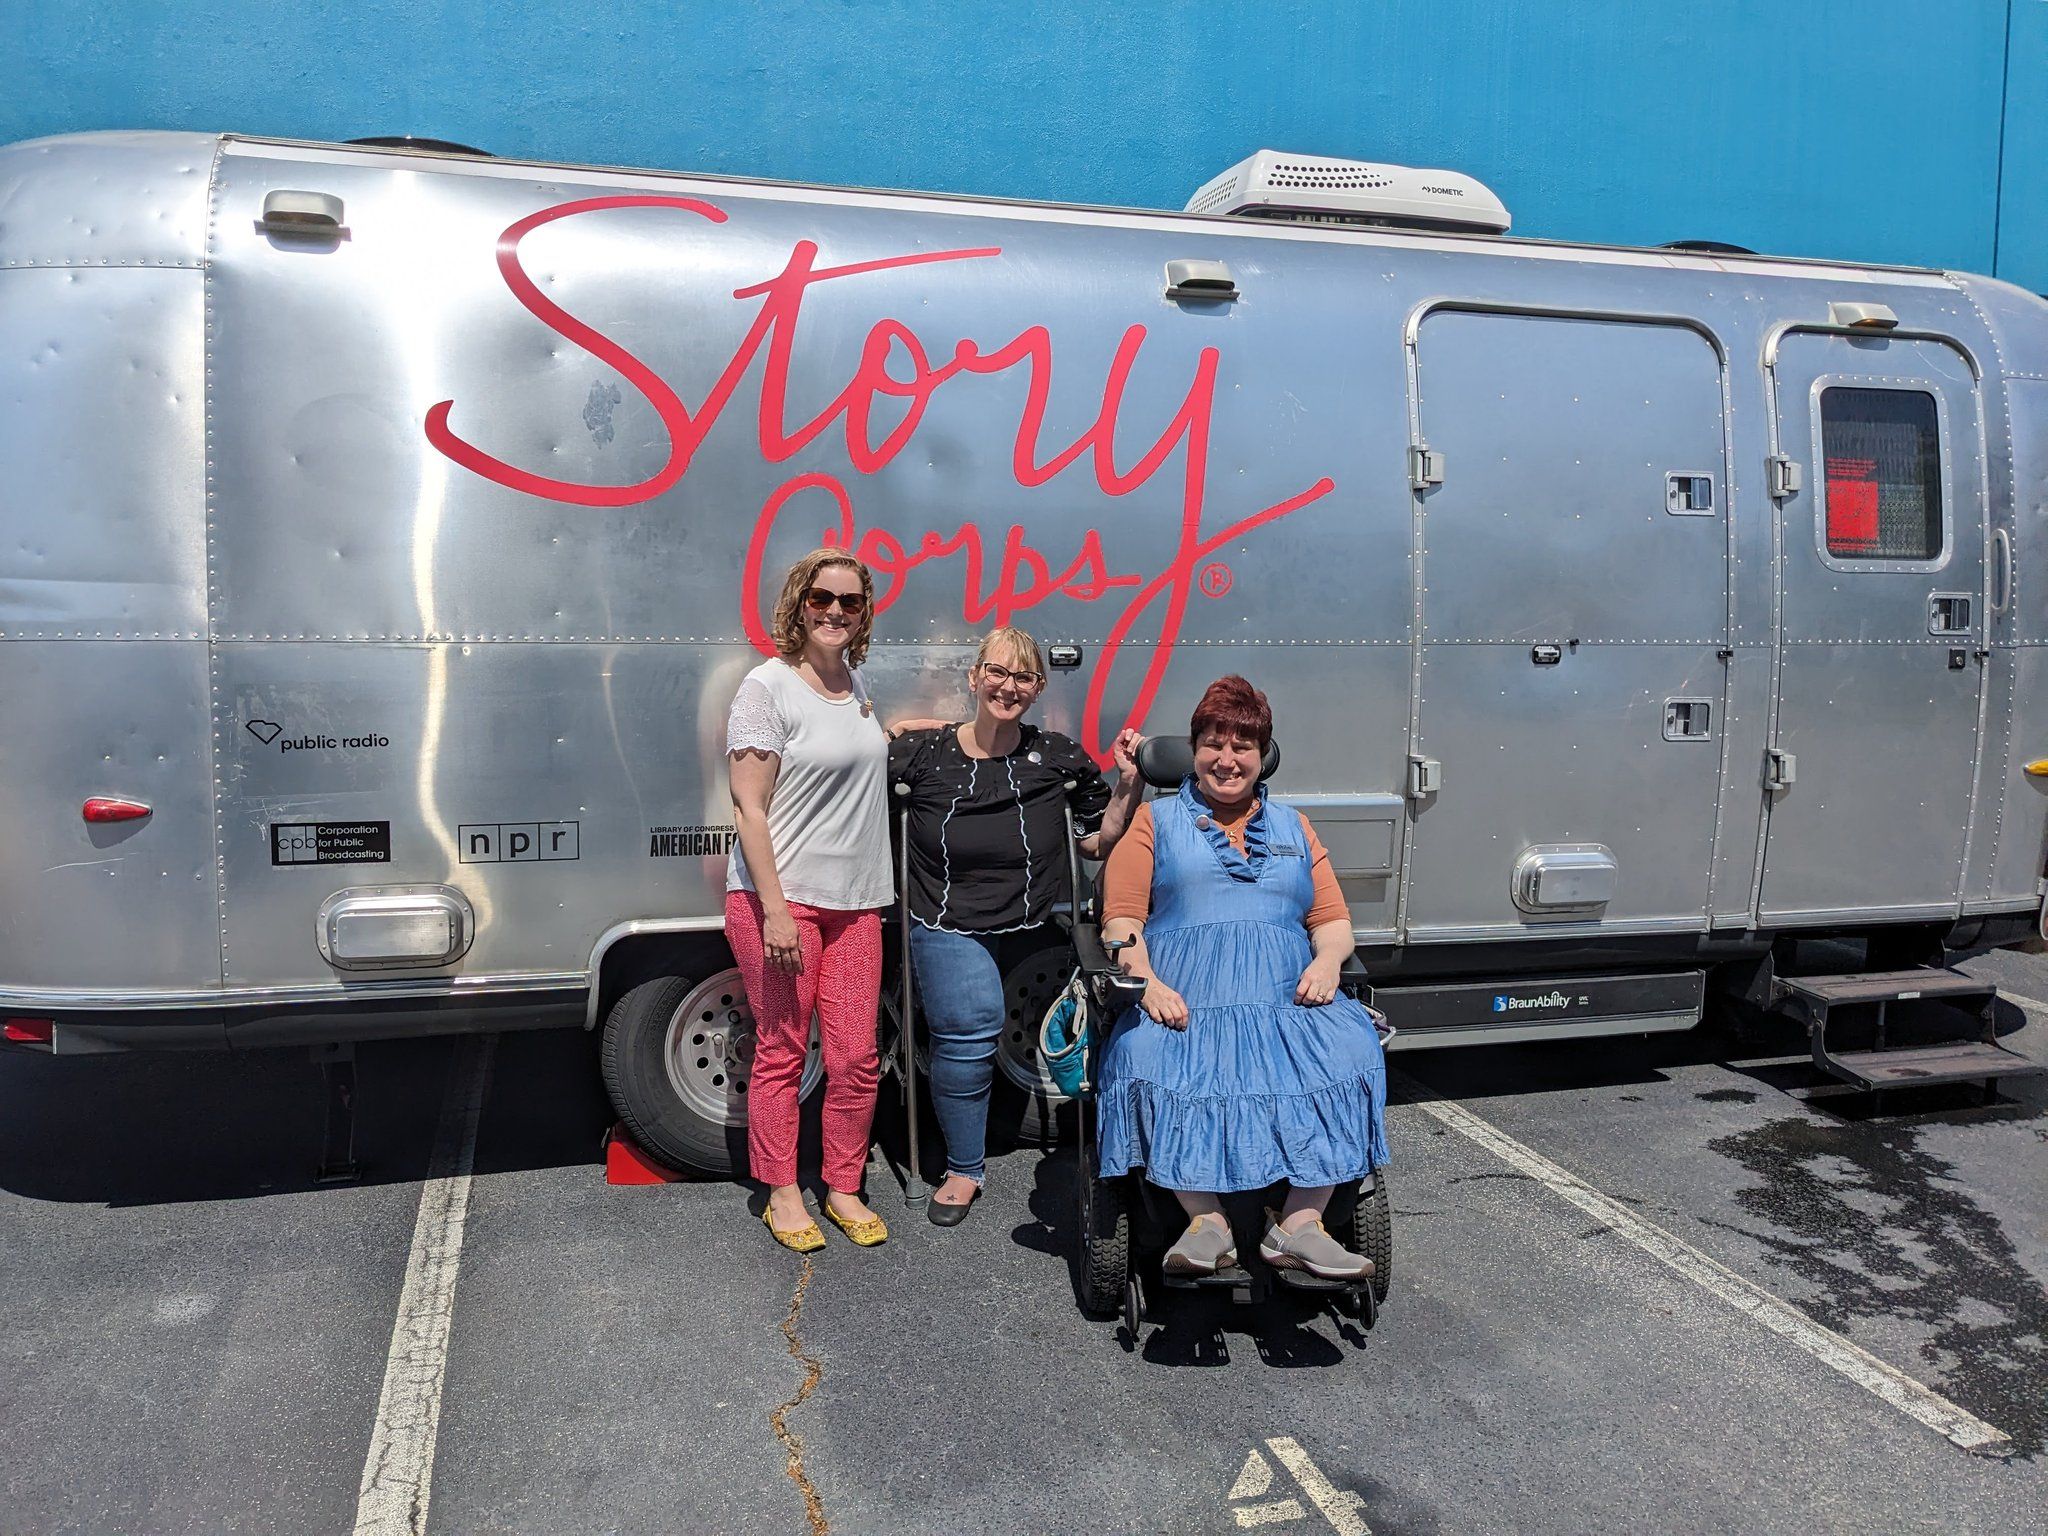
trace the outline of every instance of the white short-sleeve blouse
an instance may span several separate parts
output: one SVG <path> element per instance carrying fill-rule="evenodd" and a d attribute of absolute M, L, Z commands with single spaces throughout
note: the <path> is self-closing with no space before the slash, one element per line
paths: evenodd
<path fill-rule="evenodd" d="M 828 910 L 861 910 L 888 905 L 894 898 L 887 820 L 888 739 L 857 670 L 850 698 L 830 700 L 817 693 L 792 666 L 778 658 L 760 664 L 742 682 L 728 714 L 727 754 L 753 749 L 778 754 L 781 763 L 768 808 L 768 824 L 780 883 L 789 901 Z M 756 889 L 737 840 L 729 854 L 727 890 Z"/>

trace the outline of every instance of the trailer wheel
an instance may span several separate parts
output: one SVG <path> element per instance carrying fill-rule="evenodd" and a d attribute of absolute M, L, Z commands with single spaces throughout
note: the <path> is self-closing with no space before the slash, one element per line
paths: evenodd
<path fill-rule="evenodd" d="M 1074 1121 L 1070 1098 L 1061 1092 L 1043 1066 L 1038 1043 L 1040 1023 L 1073 972 L 1071 952 L 1064 948 L 1046 948 L 1013 965 L 1004 977 L 1005 1015 L 1002 1033 L 998 1038 L 989 1113 L 989 1135 L 997 1145 L 1046 1147 L 1071 1139 Z"/>
<path fill-rule="evenodd" d="M 603 1078 L 615 1109 L 630 1134 L 643 1148 L 670 1165 L 720 1177 L 746 1173 L 747 1097 L 754 1051 L 754 1021 L 736 968 L 729 967 L 698 981 L 678 976 L 658 977 L 633 987 L 616 1001 L 604 1024 L 601 1058 Z M 799 1097 L 808 1099 L 823 1078 L 822 1059 L 815 1024 L 799 1085 Z"/>
<path fill-rule="evenodd" d="M 1332 1200 L 1326 1224 L 1332 1236 L 1341 1244 L 1371 1261 L 1375 1268 L 1369 1284 L 1375 1304 L 1383 1304 L 1389 1293 L 1392 1269 L 1392 1231 L 1389 1180 L 1384 1167 L 1373 1174 L 1373 1187 L 1368 1191 L 1344 1190 Z"/>
<path fill-rule="evenodd" d="M 1001 1148 L 1033 1146 L 1046 1148 L 1072 1140 L 1076 1122 L 1071 1099 L 1061 1091 L 1043 1066 L 1037 1038 L 1043 1017 L 1072 974 L 1071 952 L 1060 948 L 1046 948 L 1013 965 L 1004 976 L 1005 1017 L 996 1047 L 987 1121 L 987 1135 L 991 1145 Z M 920 1018 L 915 1049 L 917 1067 L 928 1079 L 931 1062 L 929 1033 Z"/>

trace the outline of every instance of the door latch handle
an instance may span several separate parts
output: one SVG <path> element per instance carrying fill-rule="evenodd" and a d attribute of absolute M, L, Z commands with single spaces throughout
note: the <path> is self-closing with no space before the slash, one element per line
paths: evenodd
<path fill-rule="evenodd" d="M 1444 474 L 1444 455 L 1439 451 L 1429 448 L 1426 443 L 1415 443 L 1409 448 L 1409 465 L 1411 488 L 1417 491 L 1422 491 L 1442 483 Z"/>
<path fill-rule="evenodd" d="M 1780 791 L 1792 787 L 1796 778 L 1796 755 L 1776 748 L 1769 748 L 1766 755 L 1764 787 L 1768 791 Z"/>
<path fill-rule="evenodd" d="M 1419 800 L 1439 792 L 1441 785 L 1441 766 L 1440 761 L 1418 755 L 1410 755 L 1409 798 Z"/>

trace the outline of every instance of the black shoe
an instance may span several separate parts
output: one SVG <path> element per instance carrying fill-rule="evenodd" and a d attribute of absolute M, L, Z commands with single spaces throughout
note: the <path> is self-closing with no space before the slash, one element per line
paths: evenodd
<path fill-rule="evenodd" d="M 927 1201 L 927 1213 L 929 1221 L 936 1226 L 947 1228 L 956 1226 L 963 1222 L 975 1200 L 979 1198 L 980 1191 L 978 1187 L 967 1203 L 940 1202 L 935 1196 Z"/>

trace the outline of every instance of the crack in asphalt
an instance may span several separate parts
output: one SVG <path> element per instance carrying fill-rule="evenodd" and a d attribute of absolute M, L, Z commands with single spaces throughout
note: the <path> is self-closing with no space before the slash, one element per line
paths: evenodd
<path fill-rule="evenodd" d="M 805 1375 L 796 1393 L 771 1412 L 770 1423 L 786 1454 L 786 1473 L 802 1496 L 812 1536 L 828 1536 L 830 1528 L 820 1497 L 804 1469 L 802 1438 L 788 1427 L 788 1415 L 810 1397 L 822 1379 L 822 1363 L 804 1351 L 798 1327 L 808 1285 L 813 1275 L 813 1261 L 806 1256 L 799 1273 L 787 1315 L 780 1326 L 789 1356 L 805 1367 Z"/>
<path fill-rule="evenodd" d="M 1918 1349 L 1927 1372 L 1948 1396 L 2009 1434 L 2015 1456 L 2036 1457 L 2048 1442 L 2048 1402 L 2040 1390 L 2048 1375 L 2048 1295 L 2025 1267 L 1996 1215 L 1969 1197 L 1949 1163 L 1920 1148 L 1911 1126 L 1834 1127 L 1794 1117 L 1710 1142 L 1710 1149 L 1738 1163 L 1762 1182 L 1735 1195 L 1738 1204 L 1767 1228 L 1758 1232 L 1732 1223 L 1708 1221 L 1758 1243 L 1772 1260 L 1800 1276 L 1817 1293 L 1801 1305 L 1828 1327 L 1847 1333 L 1856 1318 L 1906 1319 L 1930 1330 Z"/>

